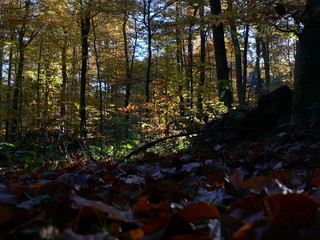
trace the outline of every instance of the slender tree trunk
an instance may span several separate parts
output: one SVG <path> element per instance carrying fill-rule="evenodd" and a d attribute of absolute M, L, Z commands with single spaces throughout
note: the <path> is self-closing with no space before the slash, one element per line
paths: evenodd
<path fill-rule="evenodd" d="M 261 96 L 262 86 L 262 80 L 261 75 L 260 62 L 261 48 L 261 44 L 260 37 L 256 36 L 256 60 L 255 69 L 257 82 L 256 93 L 258 96 L 259 97 Z"/>
<path fill-rule="evenodd" d="M 187 76 L 187 80 L 186 84 L 187 86 L 187 90 L 190 95 L 189 99 L 190 103 L 190 110 L 194 109 L 193 108 L 193 103 L 194 87 L 193 68 L 193 61 L 194 63 L 193 56 L 193 28 L 195 24 L 195 23 L 194 19 L 190 24 L 189 26 L 188 33 L 188 42 L 187 46 L 188 50 L 188 55 L 187 70 L 186 72 Z M 195 18 L 198 9 L 196 8 L 194 9 L 193 18 Z"/>
<path fill-rule="evenodd" d="M 17 139 L 17 138 L 19 134 L 19 126 L 21 122 L 21 111 L 20 113 L 21 108 L 20 103 L 21 103 L 22 85 L 23 72 L 24 68 L 25 54 L 25 47 L 24 42 L 23 40 L 25 31 L 21 31 L 19 32 L 18 41 L 18 50 L 19 54 L 18 63 L 18 67 L 16 76 L 14 89 L 13 98 L 12 108 L 15 116 L 12 122 L 12 127 L 11 132 L 13 139 Z"/>
<path fill-rule="evenodd" d="M 213 34 L 214 44 L 215 56 L 218 85 L 219 95 L 220 99 L 228 108 L 232 107 L 233 98 L 231 90 L 231 85 L 229 79 L 229 70 L 227 62 L 225 43 L 224 37 L 224 33 L 223 24 L 219 22 L 219 25 L 213 25 Z M 221 4 L 220 0 L 210 0 L 210 5 L 211 13 L 216 16 L 221 13 Z"/>
<path fill-rule="evenodd" d="M 261 42 L 262 50 L 262 55 L 264 60 L 265 78 L 265 87 L 267 90 L 268 92 L 270 89 L 270 79 L 271 81 L 270 72 L 270 65 L 269 48 L 269 41 L 267 40 Z"/>
<path fill-rule="evenodd" d="M 248 48 L 249 30 L 249 24 L 246 24 L 245 27 L 244 45 L 243 56 L 243 76 L 242 93 L 242 100 L 241 105 L 245 105 L 246 100 L 246 96 L 247 78 L 247 69 L 248 61 L 247 56 Z"/>
<path fill-rule="evenodd" d="M 130 97 L 131 93 L 131 81 L 132 75 L 131 77 L 130 63 L 129 54 L 128 43 L 127 30 L 126 30 L 128 19 L 127 13 L 124 13 L 124 18 L 122 28 L 124 43 L 125 62 L 126 75 L 125 76 L 126 83 L 125 98 L 124 104 L 126 109 L 129 106 Z M 126 110 L 125 115 L 126 113 L 126 121 L 128 121 L 130 116 L 129 117 L 129 112 Z"/>
<path fill-rule="evenodd" d="M 13 56 L 13 48 L 11 45 L 9 51 L 8 69 L 8 78 L 7 85 L 9 90 L 6 97 L 7 97 L 7 100 L 9 103 L 10 104 L 9 109 L 11 109 L 11 90 L 10 92 L 11 84 L 12 74 Z M 10 140 L 11 120 L 9 117 L 6 117 L 5 127 L 6 129 L 6 134 L 5 138 L 7 142 L 8 141 Z M 10 37 L 11 42 L 12 41 L 13 41 L 15 36 L 15 32 L 13 30 Z M 9 112 L 7 112 L 7 115 L 9 115 Z"/>
<path fill-rule="evenodd" d="M 204 13 L 204 0 L 200 0 L 199 3 L 199 7 L 200 27 L 200 68 L 199 87 L 197 105 L 198 110 L 200 119 L 202 119 L 203 111 L 203 98 L 204 92 L 203 94 L 203 89 L 205 82 L 205 78 L 206 50 L 206 34 L 205 30 Z"/>
<path fill-rule="evenodd" d="M 66 98 L 67 94 L 66 92 L 68 79 L 67 70 L 67 53 L 68 45 L 67 40 L 65 37 L 63 45 L 61 49 L 61 66 L 62 82 L 61 97 L 60 102 L 61 100 L 60 110 L 60 114 L 62 119 L 64 119 L 66 116 Z"/>
<path fill-rule="evenodd" d="M 231 19 L 230 21 L 230 26 L 231 38 L 233 46 L 235 58 L 236 76 L 236 85 L 239 104 L 239 105 L 243 105 L 245 101 L 245 97 L 244 99 L 242 88 L 243 89 L 242 67 L 242 58 L 240 45 L 238 37 L 238 32 L 237 28 L 235 24 Z M 233 14 L 233 2 L 232 0 L 228 0 L 228 11 Z"/>
<path fill-rule="evenodd" d="M 101 72 L 101 68 L 99 59 L 99 55 L 97 47 L 96 26 L 95 28 L 95 25 L 93 19 L 92 20 L 93 39 L 93 45 L 94 49 L 95 59 L 97 70 L 97 76 L 99 88 L 99 106 L 100 124 L 100 134 L 104 133 L 103 132 L 103 123 L 104 119 L 103 108 L 103 94 L 102 83 Z"/>
<path fill-rule="evenodd" d="M 87 74 L 87 67 L 88 59 L 89 45 L 88 40 L 90 29 L 90 14 L 88 11 L 81 19 L 81 41 L 82 53 L 81 70 L 80 91 L 80 134 L 82 138 L 86 138 L 87 134 L 86 117 L 86 96 Z"/>
<path fill-rule="evenodd" d="M 176 35 L 175 37 L 176 39 L 176 51 L 177 71 L 178 75 L 177 80 L 179 81 L 178 85 L 179 85 L 178 89 L 180 102 L 179 106 L 180 110 L 180 116 L 184 116 L 185 114 L 185 100 L 183 94 L 183 82 L 181 81 L 183 78 L 183 72 L 182 70 L 184 66 L 183 59 L 182 49 L 183 49 L 182 45 L 182 41 L 181 38 L 182 38 L 181 34 L 182 34 L 179 24 L 177 24 L 176 27 L 175 31 Z M 178 6 L 176 6 L 176 22 L 179 22 L 180 16 L 180 10 Z"/>
<path fill-rule="evenodd" d="M 151 78 L 152 58 L 153 58 L 152 45 L 153 36 L 152 23 L 151 9 L 152 5 L 152 0 L 144 0 L 143 3 L 144 8 L 143 17 L 143 21 L 146 28 L 147 34 L 147 63 L 146 78 L 145 83 L 146 83 L 145 87 L 145 91 L 146 103 L 148 103 L 151 101 L 150 96 L 150 87 L 152 79 Z M 147 108 L 146 110 L 147 114 L 149 111 Z"/>
<path fill-rule="evenodd" d="M 39 51 L 38 59 L 37 74 L 37 83 L 36 90 L 37 108 L 37 127 L 40 128 L 41 126 L 41 119 L 40 121 L 41 115 L 41 98 L 40 94 L 41 80 L 41 63 L 42 59 L 43 45 L 43 37 L 40 42 Z"/>

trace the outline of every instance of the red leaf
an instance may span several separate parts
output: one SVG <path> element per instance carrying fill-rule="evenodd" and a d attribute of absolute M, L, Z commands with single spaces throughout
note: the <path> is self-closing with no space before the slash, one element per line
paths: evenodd
<path fill-rule="evenodd" d="M 308 196 L 304 194 L 291 193 L 289 194 L 278 194 L 269 196 L 265 198 L 265 202 L 266 202 L 271 219 L 272 223 L 278 225 L 284 226 L 307 225 L 315 223 L 317 216 L 317 210 L 319 207 L 319 203 L 312 199 Z"/>

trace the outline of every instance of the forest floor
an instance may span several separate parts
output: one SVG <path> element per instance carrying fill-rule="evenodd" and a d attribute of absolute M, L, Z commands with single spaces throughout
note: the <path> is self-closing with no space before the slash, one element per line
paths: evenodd
<path fill-rule="evenodd" d="M 87 162 L 79 160 L 75 163 L 63 168 L 54 170 L 37 170 L 33 172 L 14 170 L 7 171 L 0 176 L 0 239 L 35 239 L 50 240 L 54 239 L 71 240 L 135 239 L 152 240 L 168 239 L 177 240 L 203 240 L 292 239 L 320 239 L 320 217 L 319 213 L 320 199 L 320 136 L 316 132 L 317 128 L 278 130 L 270 134 L 255 134 L 244 127 L 241 131 L 237 128 L 203 134 L 195 138 L 192 147 L 176 154 L 158 155 L 146 152 L 132 160 L 125 161 Z"/>

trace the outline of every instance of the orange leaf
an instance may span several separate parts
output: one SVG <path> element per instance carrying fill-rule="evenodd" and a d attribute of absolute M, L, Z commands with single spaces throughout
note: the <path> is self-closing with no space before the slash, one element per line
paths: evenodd
<path fill-rule="evenodd" d="M 198 203 L 192 203 L 188 205 L 183 209 L 179 211 L 178 211 L 177 215 L 182 218 L 189 222 L 191 222 L 204 219 L 210 219 L 219 218 L 220 214 L 217 208 L 213 206 L 206 202 L 200 202 Z"/>
<path fill-rule="evenodd" d="M 247 180 L 242 183 L 242 188 L 248 189 L 252 189 L 258 192 L 260 192 L 268 181 L 270 180 L 270 178 L 266 176 L 262 176 L 253 178 Z"/>
<path fill-rule="evenodd" d="M 145 195 L 140 198 L 133 208 L 133 211 L 135 215 L 137 215 L 150 212 L 153 211 L 166 210 L 170 209 L 170 205 L 168 203 L 164 202 L 162 202 L 155 204 L 149 202 L 149 195 Z"/>
<path fill-rule="evenodd" d="M 319 203 L 314 200 L 305 194 L 292 193 L 288 194 L 278 194 L 269 196 L 264 199 L 268 207 L 268 210 L 271 217 L 272 222 L 277 225 L 285 226 L 308 225 L 316 222 L 317 216 L 317 210 L 320 206 Z"/>
<path fill-rule="evenodd" d="M 134 229 L 121 235 L 121 239 L 130 240 L 136 239 L 140 239 L 144 237 L 145 235 L 143 231 L 139 228 L 140 229 Z"/>
<path fill-rule="evenodd" d="M 184 235 L 180 235 L 172 236 L 169 238 L 172 240 L 210 240 L 213 239 L 207 236 L 195 236 L 191 234 L 182 234 Z"/>
<path fill-rule="evenodd" d="M 148 222 L 140 228 L 146 233 L 152 233 L 160 229 L 168 223 L 172 216 L 167 213 L 161 212 L 157 217 Z"/>

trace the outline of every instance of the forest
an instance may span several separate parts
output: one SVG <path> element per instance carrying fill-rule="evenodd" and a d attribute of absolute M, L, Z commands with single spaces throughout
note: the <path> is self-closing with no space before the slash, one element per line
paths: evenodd
<path fill-rule="evenodd" d="M 1 0 L 0 5 L 0 239 L 84 239 L 129 239 L 156 240 L 165 239 L 216 240 L 319 239 L 320 169 L 320 0 L 21 0 Z"/>

